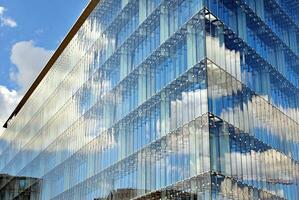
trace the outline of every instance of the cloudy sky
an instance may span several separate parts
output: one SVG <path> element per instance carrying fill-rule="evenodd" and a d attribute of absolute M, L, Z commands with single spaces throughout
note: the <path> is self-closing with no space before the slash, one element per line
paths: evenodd
<path fill-rule="evenodd" d="M 81 13 L 89 0 L 0 0 L 0 128 L 0 135 L 3 131 L 2 126 L 30 85 L 46 63 L 50 57 Z"/>

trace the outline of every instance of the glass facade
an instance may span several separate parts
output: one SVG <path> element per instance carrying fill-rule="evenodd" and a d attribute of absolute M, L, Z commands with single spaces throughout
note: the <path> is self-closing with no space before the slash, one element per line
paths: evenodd
<path fill-rule="evenodd" d="M 243 199 L 299 199 L 299 69 L 299 6 L 292 0 L 105 0 L 101 0 L 91 13 L 16 116 L 10 120 L 8 127 L 0 138 L 0 172 L 20 177 L 33 177 L 39 180 L 39 194 L 30 199 L 79 199 Z M 35 185 L 34 181 L 25 181 L 24 191 Z M 1 183 L 0 189 L 6 187 L 6 183 Z"/>

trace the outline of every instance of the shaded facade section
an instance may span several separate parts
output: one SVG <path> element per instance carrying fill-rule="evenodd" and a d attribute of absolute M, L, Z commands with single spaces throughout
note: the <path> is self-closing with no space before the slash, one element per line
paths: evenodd
<path fill-rule="evenodd" d="M 11 176 L 7 174 L 0 174 L 0 199 L 7 200 L 36 200 L 40 198 L 40 184 L 41 184 L 40 180 L 36 178 L 24 177 Z"/>

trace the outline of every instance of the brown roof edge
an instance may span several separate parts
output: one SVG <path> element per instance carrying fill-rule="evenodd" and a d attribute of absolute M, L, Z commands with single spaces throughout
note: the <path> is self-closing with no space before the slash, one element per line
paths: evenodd
<path fill-rule="evenodd" d="M 78 31 L 87 18 L 99 2 L 101 0 L 90 0 L 90 1 L 78 19 L 68 33 L 57 49 L 47 63 L 35 80 L 14 110 L 7 120 L 3 126 L 5 128 L 7 128 L 9 120 L 13 117 L 17 115 L 17 114 L 26 102 L 36 88 L 48 72 L 56 61 L 75 35 Z"/>

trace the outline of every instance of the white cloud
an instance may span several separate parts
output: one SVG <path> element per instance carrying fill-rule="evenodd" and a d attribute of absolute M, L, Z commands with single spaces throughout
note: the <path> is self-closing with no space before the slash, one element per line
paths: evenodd
<path fill-rule="evenodd" d="M 0 15 L 4 15 L 3 14 L 5 10 L 5 8 L 1 6 L 0 7 Z"/>
<path fill-rule="evenodd" d="M 41 47 L 36 47 L 33 41 L 21 41 L 13 45 L 11 52 L 11 62 L 17 67 L 17 71 L 10 74 L 10 78 L 15 81 L 20 87 L 22 92 L 24 92 L 31 84 L 35 79 L 38 74 L 48 61 L 51 56 L 53 53 L 53 51 L 48 50 Z"/>
<path fill-rule="evenodd" d="M 43 48 L 35 46 L 34 41 L 22 41 L 14 44 L 11 51 L 11 62 L 15 65 L 17 69 L 10 73 L 10 78 L 15 81 L 19 85 L 20 89 L 18 90 L 9 90 L 7 87 L 0 85 L 0 136 L 4 129 L 3 130 L 2 126 L 8 118 L 28 88 L 35 79 L 38 74 L 45 65 L 54 51 L 47 50 Z M 0 6 L 0 15 L 3 10 Z"/>
<path fill-rule="evenodd" d="M 11 27 L 16 27 L 17 25 L 16 21 L 8 17 L 7 18 L 3 18 L 1 19 L 2 25 L 5 25 Z"/>
<path fill-rule="evenodd" d="M 17 26 L 17 22 L 13 19 L 4 15 L 4 14 L 6 10 L 7 9 L 1 6 L 0 7 L 0 25 L 3 26 L 7 26 L 12 27 L 12 28 Z"/>
<path fill-rule="evenodd" d="M 0 85 L 0 124 L 0 135 L 4 129 L 5 128 L 2 128 L 3 125 L 19 101 L 20 100 L 20 96 L 16 90 L 9 90 L 7 87 Z M 1 13 L 1 9 L 0 11 Z"/>

